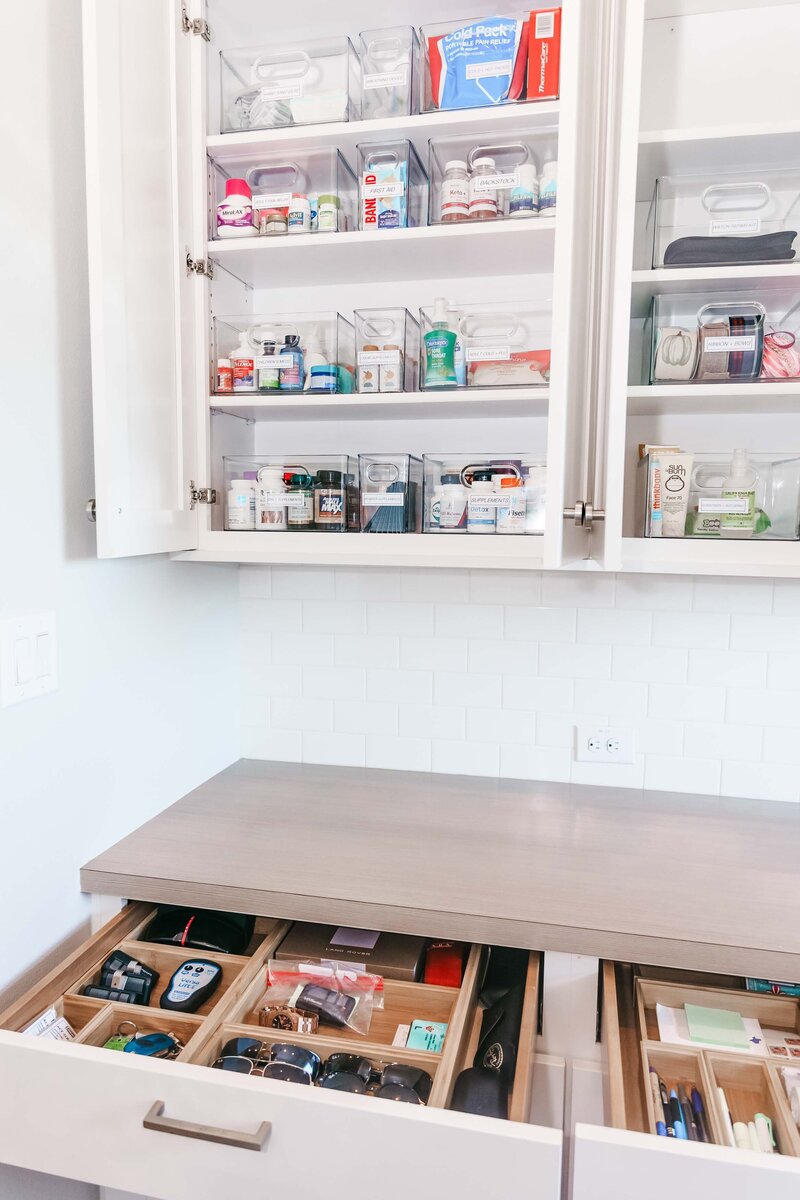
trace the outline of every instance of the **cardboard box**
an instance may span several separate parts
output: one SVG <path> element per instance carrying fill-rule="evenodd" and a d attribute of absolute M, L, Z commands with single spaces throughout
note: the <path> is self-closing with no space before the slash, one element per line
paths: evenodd
<path fill-rule="evenodd" d="M 561 8 L 550 8 L 531 11 L 529 22 L 529 36 L 527 94 L 527 100 L 547 100 L 559 98 L 559 86 L 561 27 Z"/>
<path fill-rule="evenodd" d="M 368 971 L 392 979 L 415 981 L 421 978 L 428 939 L 421 937 L 299 922 L 294 924 L 274 955 L 278 959 L 329 959 L 363 964 Z"/>

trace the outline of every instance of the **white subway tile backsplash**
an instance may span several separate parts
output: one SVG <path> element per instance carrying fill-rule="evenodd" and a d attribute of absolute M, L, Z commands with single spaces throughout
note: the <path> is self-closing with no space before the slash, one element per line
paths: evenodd
<path fill-rule="evenodd" d="M 468 604 L 455 605 L 437 604 L 435 608 L 435 634 L 437 638 L 500 638 L 503 634 L 503 607 L 486 605 Z"/>
<path fill-rule="evenodd" d="M 251 757 L 475 774 L 800 801 L 800 581 L 497 571 L 244 566 L 239 574 L 242 749 Z M 632 730 L 636 762 L 609 766 L 574 761 L 574 728 L 579 722 Z"/>

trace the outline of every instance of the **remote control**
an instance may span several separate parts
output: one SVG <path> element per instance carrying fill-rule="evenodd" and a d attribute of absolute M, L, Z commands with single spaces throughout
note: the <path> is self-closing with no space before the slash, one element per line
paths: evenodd
<path fill-rule="evenodd" d="M 194 1012 L 215 992 L 221 981 L 222 970 L 219 964 L 200 958 L 185 961 L 173 974 L 160 1000 L 160 1008 L 184 1012 Z"/>

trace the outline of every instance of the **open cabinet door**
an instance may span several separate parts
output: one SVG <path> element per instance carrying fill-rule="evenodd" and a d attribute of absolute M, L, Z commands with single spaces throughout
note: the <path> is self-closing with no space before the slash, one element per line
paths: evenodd
<path fill-rule="evenodd" d="M 197 393 L 194 308 L 204 290 L 200 280 L 187 274 L 186 261 L 192 238 L 191 73 L 192 37 L 182 32 L 180 0 L 83 0 L 84 88 L 97 536 L 100 557 L 116 557 L 197 548 L 198 521 L 190 496 L 190 480 L 197 480 L 194 410 Z"/>

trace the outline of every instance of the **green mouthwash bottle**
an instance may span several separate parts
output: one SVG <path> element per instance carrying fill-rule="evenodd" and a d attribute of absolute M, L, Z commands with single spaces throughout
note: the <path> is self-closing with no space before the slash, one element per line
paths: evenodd
<path fill-rule="evenodd" d="M 456 333 L 448 327 L 448 307 L 446 298 L 436 298 L 434 305 L 433 327 L 424 337 L 424 388 L 453 387 L 457 385 L 455 362 Z"/>

